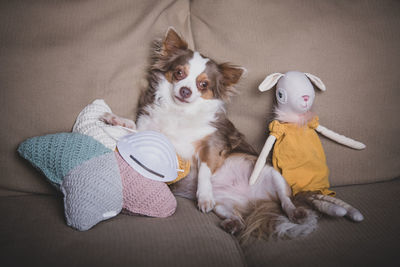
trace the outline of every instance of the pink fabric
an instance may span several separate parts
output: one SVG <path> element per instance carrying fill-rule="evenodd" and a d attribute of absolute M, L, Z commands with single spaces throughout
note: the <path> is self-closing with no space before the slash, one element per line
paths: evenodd
<path fill-rule="evenodd" d="M 176 200 L 169 188 L 165 183 L 146 178 L 137 172 L 129 165 L 124 160 L 116 150 L 115 154 L 120 171 L 123 188 L 123 212 L 130 214 L 137 214 L 155 217 L 167 217 L 171 215 L 175 212 L 177 204 Z"/>

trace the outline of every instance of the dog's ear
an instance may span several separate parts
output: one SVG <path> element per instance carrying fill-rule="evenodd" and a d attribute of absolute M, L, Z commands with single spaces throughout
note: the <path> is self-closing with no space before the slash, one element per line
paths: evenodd
<path fill-rule="evenodd" d="M 178 50 L 185 50 L 188 48 L 188 44 L 180 37 L 173 27 L 169 27 L 167 31 L 164 39 L 162 45 L 162 53 L 163 55 L 167 55 L 175 53 Z"/>
<path fill-rule="evenodd" d="M 223 99 L 227 100 L 231 96 L 235 94 L 236 92 L 235 88 L 233 86 L 238 83 L 241 77 L 246 73 L 246 69 L 245 68 L 230 64 L 231 63 L 223 63 L 218 65 L 218 68 L 221 75 L 222 76 L 219 82 L 220 86 L 219 90 L 218 90 Z"/>
<path fill-rule="evenodd" d="M 242 67 L 236 66 L 229 63 L 223 63 L 218 65 L 219 70 L 222 75 L 223 79 L 223 85 L 229 87 L 234 85 L 239 82 L 239 81 L 242 76 L 246 71 L 246 69 Z"/>

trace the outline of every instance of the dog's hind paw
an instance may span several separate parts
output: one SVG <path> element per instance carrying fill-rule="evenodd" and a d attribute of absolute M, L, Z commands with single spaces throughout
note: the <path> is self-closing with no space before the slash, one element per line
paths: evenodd
<path fill-rule="evenodd" d="M 308 213 L 306 209 L 302 207 L 296 207 L 291 214 L 288 214 L 289 220 L 295 223 L 301 223 L 305 220 L 308 215 Z"/>
<path fill-rule="evenodd" d="M 243 220 L 240 218 L 235 216 L 235 217 L 225 219 L 225 220 L 221 222 L 221 227 L 227 232 L 233 235 L 237 234 L 238 233 L 243 230 L 245 226 Z"/>

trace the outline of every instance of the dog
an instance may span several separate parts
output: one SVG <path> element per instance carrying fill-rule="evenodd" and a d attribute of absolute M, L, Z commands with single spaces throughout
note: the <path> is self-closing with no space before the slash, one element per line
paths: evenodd
<path fill-rule="evenodd" d="M 258 155 L 246 141 L 243 134 L 239 132 L 227 117 L 225 110 L 225 104 L 236 91 L 234 87 L 245 73 L 245 69 L 230 63 L 218 63 L 196 51 L 189 49 L 187 44 L 173 28 L 169 28 L 163 40 L 155 42 L 151 66 L 148 73 L 148 87 L 140 99 L 137 113 L 136 130 L 156 130 L 166 135 L 173 144 L 179 156 L 192 162 L 189 175 L 171 187 L 175 195 L 197 200 L 199 211 L 206 213 L 213 211 L 222 219 L 221 228 L 232 234 L 238 234 L 245 239 L 255 234 L 262 236 L 294 237 L 312 232 L 316 226 L 316 214 L 302 206 L 296 207 L 292 201 L 290 188 L 281 174 L 269 165 L 265 166 L 256 184 L 249 187 L 249 179 Z M 105 114 L 102 119 L 111 124 L 134 128 L 135 122 L 112 114 Z"/>

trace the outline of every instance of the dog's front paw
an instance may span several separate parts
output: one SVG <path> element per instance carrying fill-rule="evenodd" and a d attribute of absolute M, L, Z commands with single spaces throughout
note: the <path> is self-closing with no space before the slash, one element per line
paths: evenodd
<path fill-rule="evenodd" d="M 107 112 L 105 112 L 101 117 L 100 119 L 107 124 L 112 125 L 118 125 L 118 121 L 119 117 L 114 114 Z"/>
<path fill-rule="evenodd" d="M 101 116 L 101 120 L 108 124 L 115 126 L 122 126 L 128 128 L 135 129 L 136 127 L 135 123 L 131 120 L 123 118 L 120 117 L 114 114 L 106 112 Z"/>
<path fill-rule="evenodd" d="M 203 213 L 207 213 L 213 210 L 215 206 L 215 202 L 213 197 L 212 194 L 199 194 L 198 197 L 198 206 L 199 210 L 203 212 Z"/>

